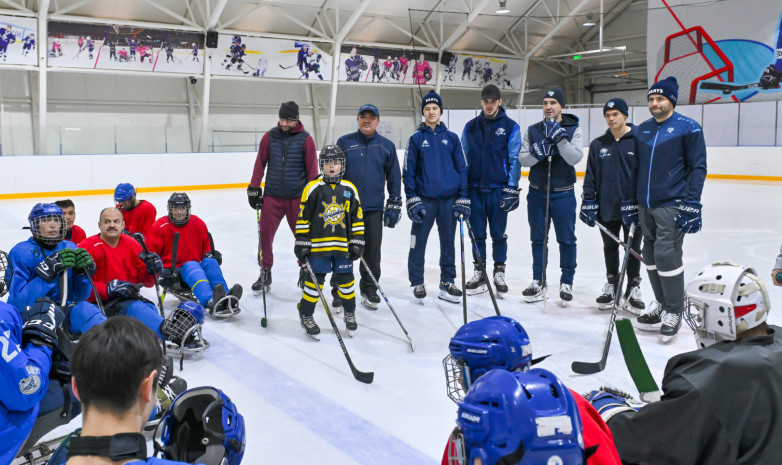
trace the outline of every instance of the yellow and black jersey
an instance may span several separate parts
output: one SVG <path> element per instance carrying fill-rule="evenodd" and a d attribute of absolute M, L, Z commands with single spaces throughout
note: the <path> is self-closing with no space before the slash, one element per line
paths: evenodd
<path fill-rule="evenodd" d="M 351 182 L 344 180 L 335 184 L 328 183 L 319 178 L 308 183 L 302 193 L 300 208 L 296 226 L 296 240 L 310 240 L 312 244 L 311 253 L 347 254 L 349 240 L 356 238 L 363 239 L 364 231 L 364 220 L 357 189 Z"/>

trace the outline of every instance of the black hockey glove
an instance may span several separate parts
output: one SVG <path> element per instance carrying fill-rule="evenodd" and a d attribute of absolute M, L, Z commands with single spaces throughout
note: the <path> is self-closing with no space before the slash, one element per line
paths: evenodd
<path fill-rule="evenodd" d="M 701 214 L 702 206 L 700 202 L 689 200 L 682 200 L 677 204 L 678 214 L 676 219 L 677 229 L 686 234 L 693 234 L 699 232 L 702 227 L 702 218 Z"/>
<path fill-rule="evenodd" d="M 420 197 L 414 196 L 416 197 L 408 197 L 407 202 L 407 208 L 408 218 L 415 223 L 422 223 L 424 218 L 426 215 L 426 210 L 424 205 Z"/>
<path fill-rule="evenodd" d="M 500 207 L 503 211 L 510 212 L 516 209 L 519 205 L 520 188 L 509 186 L 504 188 L 503 188 L 501 200 Z"/>
<path fill-rule="evenodd" d="M 106 286 L 106 291 L 109 297 L 120 297 L 126 299 L 132 299 L 138 296 L 141 286 L 140 284 L 136 284 L 125 281 L 115 279 L 108 282 Z"/>
<path fill-rule="evenodd" d="M 204 258 L 213 258 L 217 261 L 218 265 L 222 265 L 222 254 L 218 251 L 213 249 L 206 253 Z"/>
<path fill-rule="evenodd" d="M 46 345 L 52 348 L 57 347 L 57 334 L 56 330 L 63 322 L 65 315 L 61 308 L 48 298 L 40 298 L 31 306 L 29 306 L 20 314 L 23 322 L 22 331 L 22 336 L 23 344 L 31 342 L 37 345 Z"/>
<path fill-rule="evenodd" d="M 628 227 L 635 222 L 636 228 L 640 227 L 639 213 L 638 209 L 638 205 L 632 200 L 623 200 L 621 205 L 620 210 L 622 217 L 622 222 Z"/>
<path fill-rule="evenodd" d="M 93 260 L 91 256 L 87 250 L 80 248 L 76 249 L 71 249 L 74 250 L 74 253 L 75 264 L 73 268 L 76 274 L 85 274 L 88 272 L 92 274 L 95 270 L 95 265 Z"/>
<path fill-rule="evenodd" d="M 159 281 L 160 285 L 164 287 L 169 288 L 175 287 L 179 283 L 180 279 L 178 270 L 172 270 L 169 268 L 164 268 L 159 275 Z"/>
<path fill-rule="evenodd" d="M 75 263 L 74 249 L 64 249 L 47 257 L 36 266 L 36 274 L 41 278 L 48 282 L 52 282 L 59 274 L 68 268 L 73 267 Z"/>
<path fill-rule="evenodd" d="M 454 202 L 453 208 L 454 212 L 454 217 L 459 218 L 457 217 L 461 216 L 466 219 L 469 219 L 471 211 L 470 207 L 471 203 L 470 199 L 466 198 L 457 198 Z"/>
<path fill-rule="evenodd" d="M 312 245 L 311 241 L 307 240 L 295 240 L 294 252 L 299 261 L 303 262 L 310 254 Z"/>
<path fill-rule="evenodd" d="M 263 205 L 263 188 L 259 187 L 248 186 L 247 191 L 248 200 L 250 205 L 253 209 L 258 210 L 262 209 Z"/>
<path fill-rule="evenodd" d="M 766 90 L 771 89 L 775 89 L 780 88 L 780 80 L 782 77 L 782 70 L 778 71 L 772 63 L 764 70 L 759 82 L 761 88 Z"/>
<path fill-rule="evenodd" d="M 153 252 L 144 252 L 142 251 L 139 255 L 139 259 L 145 264 L 147 273 L 153 275 L 162 271 L 164 266 L 161 257 L 157 253 Z"/>
<path fill-rule="evenodd" d="M 351 239 L 349 243 L 349 260 L 353 261 L 357 260 L 363 256 L 365 245 L 365 241 L 361 239 Z"/>
<path fill-rule="evenodd" d="M 539 161 L 542 161 L 551 155 L 551 143 L 547 140 L 545 140 L 540 142 L 536 142 L 529 146 L 529 150 L 530 154 Z"/>
<path fill-rule="evenodd" d="M 546 138 L 553 144 L 557 143 L 564 138 L 568 141 L 570 138 L 565 129 L 561 127 L 559 123 L 555 121 L 545 121 Z"/>
<path fill-rule="evenodd" d="M 400 197 L 395 199 L 389 198 L 386 204 L 384 212 L 384 225 L 389 228 L 394 228 L 398 224 L 401 219 L 401 213 L 402 201 Z"/>
<path fill-rule="evenodd" d="M 580 210 L 579 219 L 590 227 L 594 227 L 598 216 L 599 211 L 599 207 L 596 199 L 594 198 L 588 199 L 584 197 Z"/>

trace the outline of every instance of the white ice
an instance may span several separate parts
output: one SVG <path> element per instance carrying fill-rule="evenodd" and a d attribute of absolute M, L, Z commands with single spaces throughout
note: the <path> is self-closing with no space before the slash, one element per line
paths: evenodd
<path fill-rule="evenodd" d="M 417 351 L 412 352 L 402 331 L 384 302 L 377 311 L 357 309 L 359 328 L 354 338 L 347 338 L 341 318 L 336 321 L 358 370 L 375 372 L 374 382 L 368 386 L 354 380 L 322 307 L 316 308 L 316 320 L 323 330 L 320 343 L 304 336 L 295 309 L 301 293 L 296 286 L 298 271 L 293 254 L 293 237 L 284 225 L 276 235 L 272 291 L 267 296 L 268 328 L 259 326 L 263 311 L 261 297 L 253 297 L 249 287 L 257 278 L 255 213 L 248 207 L 244 189 L 212 191 L 191 191 L 192 212 L 205 220 L 224 259 L 223 269 L 229 284 L 240 282 L 245 289 L 243 312 L 230 322 L 207 320 L 203 334 L 213 344 L 202 360 L 186 359 L 182 375 L 191 386 L 212 385 L 224 390 L 235 402 L 246 421 L 247 443 L 244 463 L 403 464 L 438 464 L 448 435 L 454 425 L 456 406 L 447 398 L 441 359 L 446 355 L 449 338 L 462 323 L 462 307 L 436 299 L 439 274 L 437 232 L 431 232 L 427 254 L 426 281 L 429 294 L 423 306 L 414 304 L 406 270 L 410 223 L 406 217 L 394 230 L 384 229 L 382 287 L 414 341 Z M 607 383 L 637 395 L 616 341 L 612 344 L 606 371 L 590 376 L 574 375 L 569 368 L 573 360 L 597 361 L 600 356 L 610 313 L 596 311 L 594 301 L 606 280 L 599 232 L 577 221 L 578 261 L 572 304 L 564 309 L 552 298 L 544 315 L 541 304 L 524 304 L 520 295 L 531 279 L 531 258 L 525 200 L 509 221 L 508 295 L 498 303 L 502 314 L 518 319 L 530 335 L 534 357 L 551 354 L 540 366 L 555 372 L 570 387 L 582 393 Z M 770 273 L 782 239 L 782 217 L 776 200 L 782 198 L 782 184 L 708 180 L 703 194 L 704 230 L 686 237 L 684 245 L 685 278 L 690 279 L 702 266 L 725 259 L 754 267 L 769 287 L 774 308 L 782 301 L 782 289 L 770 285 Z M 655 379 L 660 383 L 666 361 L 675 354 L 695 349 L 691 330 L 684 324 L 677 339 L 664 346 L 654 333 L 636 332 Z M 33 204 L 46 199 L 0 201 L 0 248 L 6 251 L 29 234 L 21 229 Z M 98 211 L 112 203 L 110 195 L 75 197 L 77 221 L 90 235 L 97 233 Z M 488 293 L 468 298 L 468 319 L 473 320 L 494 314 Z M 549 272 L 551 283 L 558 278 L 558 252 L 552 231 Z M 168 193 L 139 194 L 156 205 L 159 214 L 164 214 Z M 472 274 L 469 240 L 465 234 L 467 280 Z M 770 323 L 782 324 L 782 309 L 771 309 Z M 644 270 L 643 296 L 648 303 L 652 295 Z M 458 227 L 456 243 L 457 273 L 460 267 Z M 171 297 L 165 301 L 168 311 L 178 303 Z M 145 290 L 146 296 L 154 298 L 154 288 Z"/>

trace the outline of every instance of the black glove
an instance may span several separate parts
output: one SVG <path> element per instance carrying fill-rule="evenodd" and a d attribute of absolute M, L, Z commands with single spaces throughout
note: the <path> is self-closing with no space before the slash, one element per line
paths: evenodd
<path fill-rule="evenodd" d="M 555 121 L 546 121 L 545 124 L 546 134 L 546 138 L 553 144 L 557 144 L 563 137 L 567 140 L 570 138 L 565 129 L 561 127 L 559 123 Z"/>
<path fill-rule="evenodd" d="M 782 78 L 782 71 L 777 71 L 774 64 L 770 64 L 764 71 L 759 81 L 761 88 L 766 90 L 771 89 L 775 89 L 780 88 L 780 78 Z"/>
<path fill-rule="evenodd" d="M 74 255 L 75 261 L 74 270 L 76 274 L 86 274 L 87 272 L 94 273 L 95 269 L 95 265 L 93 260 L 90 254 L 84 249 L 81 248 L 71 249 L 74 250 Z"/>
<path fill-rule="evenodd" d="M 361 239 L 351 239 L 349 243 L 349 260 L 353 261 L 357 260 L 363 256 L 365 245 L 365 241 Z"/>
<path fill-rule="evenodd" d="M 217 261 L 219 265 L 222 265 L 222 255 L 219 251 L 212 249 L 214 250 L 211 250 L 205 254 L 205 258 L 213 258 Z"/>
<path fill-rule="evenodd" d="M 161 286 L 169 288 L 176 286 L 180 282 L 179 274 L 179 270 L 173 270 L 170 268 L 164 268 L 159 275 L 159 282 Z"/>
<path fill-rule="evenodd" d="M 36 266 L 36 274 L 47 282 L 52 282 L 61 272 L 70 267 L 74 266 L 75 262 L 73 251 L 73 249 L 64 249 L 59 252 L 53 254 L 47 257 Z"/>
<path fill-rule="evenodd" d="M 702 207 L 701 203 L 693 200 L 683 200 L 677 204 L 678 214 L 676 220 L 677 229 L 686 234 L 691 234 L 699 232 L 702 227 L 702 218 L 701 213 Z"/>
<path fill-rule="evenodd" d="M 424 205 L 420 197 L 414 196 L 416 197 L 408 197 L 407 202 L 407 207 L 408 217 L 415 223 L 422 223 L 424 218 L 426 215 L 426 210 Z"/>
<path fill-rule="evenodd" d="M 620 209 L 622 221 L 626 226 L 629 226 L 635 222 L 636 228 L 640 227 L 640 223 L 638 205 L 632 200 L 623 200 Z"/>
<path fill-rule="evenodd" d="M 261 187 L 248 186 L 247 191 L 248 201 L 250 205 L 253 209 L 258 210 L 262 209 L 263 205 L 263 191 Z"/>
<path fill-rule="evenodd" d="M 147 273 L 153 275 L 162 271 L 164 266 L 161 257 L 157 253 L 153 252 L 141 252 L 139 255 L 140 260 L 146 265 L 146 269 Z"/>
<path fill-rule="evenodd" d="M 384 212 L 384 225 L 389 228 L 394 228 L 398 224 L 401 219 L 401 212 L 402 202 L 401 198 L 393 199 L 389 198 L 386 204 Z"/>
<path fill-rule="evenodd" d="M 127 299 L 134 299 L 139 293 L 141 285 L 132 283 L 125 281 L 115 279 L 108 282 L 106 286 L 106 291 L 109 297 L 121 297 Z"/>
<path fill-rule="evenodd" d="M 510 212 L 516 209 L 519 205 L 520 188 L 509 186 L 504 188 L 503 188 L 501 200 L 500 207 L 503 211 Z"/>
<path fill-rule="evenodd" d="M 299 261 L 303 262 L 308 255 L 310 254 L 312 245 L 311 241 L 307 240 L 295 240 L 294 252 Z"/>
<path fill-rule="evenodd" d="M 40 298 L 31 306 L 26 307 L 21 316 L 23 322 L 22 331 L 22 337 L 23 343 L 32 342 L 37 345 L 46 345 L 52 348 L 57 347 L 57 334 L 56 330 L 63 322 L 65 315 L 61 308 L 48 298 Z"/>
<path fill-rule="evenodd" d="M 579 219 L 590 227 L 594 227 L 597 219 L 599 210 L 599 206 L 595 198 L 587 199 L 589 198 L 583 198 L 580 210 Z"/>
<path fill-rule="evenodd" d="M 471 203 L 470 199 L 466 198 L 457 198 L 454 202 L 453 209 L 454 213 L 454 217 L 458 218 L 460 216 L 469 219 L 471 211 Z"/>
<path fill-rule="evenodd" d="M 536 142 L 529 146 L 529 150 L 530 154 L 539 161 L 542 161 L 551 155 L 551 143 L 547 140 L 540 142 Z"/>

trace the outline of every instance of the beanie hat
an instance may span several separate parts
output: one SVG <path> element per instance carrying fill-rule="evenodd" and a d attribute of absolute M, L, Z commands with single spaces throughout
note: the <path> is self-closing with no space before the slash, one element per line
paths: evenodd
<path fill-rule="evenodd" d="M 482 88 L 481 97 L 482 100 L 487 98 L 496 100 L 501 99 L 500 89 L 495 85 L 489 84 Z"/>
<path fill-rule="evenodd" d="M 653 84 L 648 91 L 647 96 L 654 94 L 659 94 L 671 101 L 674 107 L 677 102 L 679 86 L 675 77 L 670 76 Z"/>
<path fill-rule="evenodd" d="M 603 114 L 610 110 L 618 110 L 627 117 L 629 116 L 629 112 L 627 103 L 623 99 L 619 98 L 613 98 L 606 103 L 603 108 Z"/>
<path fill-rule="evenodd" d="M 293 101 L 283 102 L 279 111 L 279 118 L 291 120 L 299 120 L 299 108 L 297 104 Z"/>
<path fill-rule="evenodd" d="M 552 98 L 556 100 L 562 107 L 566 106 L 565 94 L 561 89 L 557 88 L 553 88 L 546 92 L 543 98 Z"/>
<path fill-rule="evenodd" d="M 428 104 L 433 103 L 437 104 L 440 107 L 441 115 L 443 111 L 443 107 L 442 98 L 433 90 L 431 90 L 423 97 L 421 105 L 421 109 L 422 115 L 424 107 Z"/>

